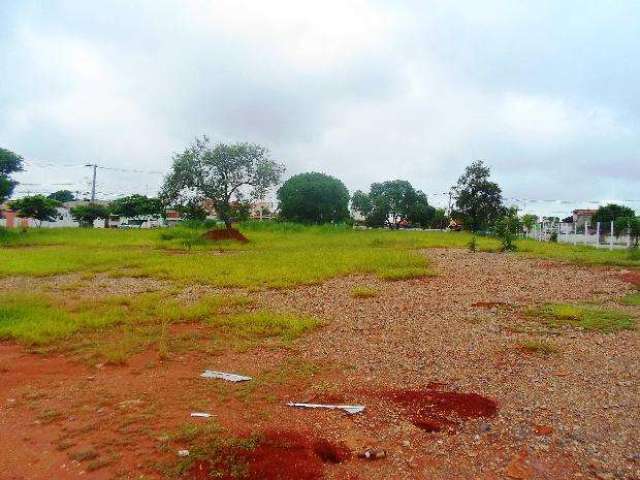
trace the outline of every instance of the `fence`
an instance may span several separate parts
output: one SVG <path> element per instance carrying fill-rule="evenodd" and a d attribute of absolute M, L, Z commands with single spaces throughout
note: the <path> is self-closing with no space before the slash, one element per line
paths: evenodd
<path fill-rule="evenodd" d="M 605 223 L 597 222 L 595 226 L 588 224 L 566 223 L 539 223 L 531 230 L 526 233 L 527 238 L 532 238 L 539 241 L 550 241 L 555 235 L 558 242 L 576 245 L 587 245 L 599 248 L 607 248 L 611 249 L 620 248 L 630 248 L 633 244 L 633 240 L 628 228 L 616 235 L 614 229 L 614 222 L 607 222 Z"/>

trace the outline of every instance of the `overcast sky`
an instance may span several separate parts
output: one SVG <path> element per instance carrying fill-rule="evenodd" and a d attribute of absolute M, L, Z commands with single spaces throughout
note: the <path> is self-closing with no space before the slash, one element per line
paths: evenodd
<path fill-rule="evenodd" d="M 426 192 L 434 205 L 444 204 L 444 193 L 473 159 L 485 159 L 507 198 L 532 199 L 520 205 L 528 211 L 562 214 L 575 207 L 592 207 L 591 201 L 623 200 L 640 211 L 640 2 L 636 1 L 379 1 L 161 1 L 54 1 L 0 0 L 0 145 L 24 156 L 30 162 L 17 191 L 51 191 L 62 188 L 86 190 L 89 169 L 76 166 L 95 162 L 106 167 L 141 170 L 146 172 L 98 171 L 98 189 L 104 196 L 134 192 L 155 193 L 163 177 L 157 173 L 169 169 L 172 153 L 183 150 L 197 135 L 207 134 L 215 141 L 248 141 L 264 144 L 287 169 L 287 176 L 312 169 L 340 177 L 352 192 L 374 182 L 401 177 Z M 570 203 L 544 203 L 531 200 L 577 200 Z"/>

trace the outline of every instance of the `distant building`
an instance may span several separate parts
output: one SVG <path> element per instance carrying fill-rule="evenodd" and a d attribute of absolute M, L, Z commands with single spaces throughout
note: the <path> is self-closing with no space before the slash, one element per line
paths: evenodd
<path fill-rule="evenodd" d="M 576 228 L 581 229 L 579 228 L 584 228 L 585 225 L 593 226 L 592 219 L 595 214 L 597 210 L 591 209 L 577 209 L 573 211 L 572 219 L 572 223 L 574 223 Z"/>

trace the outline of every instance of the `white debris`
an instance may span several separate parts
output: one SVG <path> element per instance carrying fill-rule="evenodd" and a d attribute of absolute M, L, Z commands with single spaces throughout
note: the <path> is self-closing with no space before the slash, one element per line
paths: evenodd
<path fill-rule="evenodd" d="M 232 373 L 223 372 L 210 370 L 205 370 L 201 375 L 201 377 L 206 378 L 222 379 L 223 380 L 233 382 L 240 382 L 252 380 L 252 378 L 247 376 L 240 375 Z"/>
<path fill-rule="evenodd" d="M 351 415 L 360 413 L 365 410 L 365 406 L 361 405 L 349 405 L 327 404 L 298 403 L 290 402 L 286 404 L 291 407 L 302 408 L 308 408 L 315 409 L 319 408 L 323 409 L 342 410 Z"/>
<path fill-rule="evenodd" d="M 205 418 L 209 418 L 215 416 L 211 414 L 206 412 L 193 412 L 189 415 L 192 417 Z"/>
<path fill-rule="evenodd" d="M 179 450 L 177 453 L 179 457 L 188 457 L 190 455 L 190 451 L 188 450 Z"/>

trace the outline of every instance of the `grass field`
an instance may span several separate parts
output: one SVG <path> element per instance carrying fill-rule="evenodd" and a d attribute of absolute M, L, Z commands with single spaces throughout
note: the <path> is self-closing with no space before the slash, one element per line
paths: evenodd
<path fill-rule="evenodd" d="M 182 227 L 161 230 L 33 229 L 26 232 L 2 231 L 0 277 L 15 276 L 42 277 L 77 272 L 88 278 L 101 272 L 111 277 L 147 277 L 169 281 L 177 288 L 200 283 L 217 287 L 240 287 L 250 290 L 264 288 L 285 288 L 322 282 L 334 277 L 355 274 L 372 274 L 383 280 L 403 280 L 436 274 L 420 250 L 428 248 L 466 248 L 471 235 L 461 233 L 369 230 L 362 231 L 340 226 L 307 227 L 293 224 L 271 224 L 247 223 L 240 228 L 251 241 L 246 244 L 227 242 L 210 242 L 202 240 L 203 230 Z M 150 333 L 146 326 L 206 319 L 227 330 L 235 325 L 237 338 L 275 335 L 289 340 L 314 325 L 314 321 L 276 312 L 245 312 L 241 315 L 220 317 L 218 311 L 229 305 L 235 306 L 251 303 L 247 297 L 209 297 L 194 305 L 183 305 L 163 299 L 157 294 L 138 295 L 134 303 L 130 298 L 111 296 L 91 301 L 76 299 L 72 294 L 63 298 L 45 295 L 34 299 L 26 292 L 0 294 L 0 339 L 14 339 L 30 345 L 45 345 L 78 333 L 125 325 L 130 327 L 126 336 L 148 337 Z M 640 261 L 632 260 L 623 252 L 521 240 L 518 244 L 518 254 L 588 264 L 621 265 L 639 265 Z M 492 238 L 478 237 L 477 249 L 497 252 L 500 243 Z M 351 293 L 354 298 L 376 297 L 378 291 L 368 286 L 356 286 Z M 154 330 L 150 335 L 159 341 L 163 332 Z M 237 325 L 245 325 L 244 331 Z"/>
<path fill-rule="evenodd" d="M 200 238 L 203 231 L 184 228 L 165 230 L 45 229 L 3 235 L 0 239 L 1 251 L 0 276 L 22 275 L 43 276 L 76 272 L 108 272 L 112 275 L 147 277 L 231 287 L 284 287 L 321 282 L 333 277 L 354 274 L 375 274 L 389 280 L 413 278 L 431 274 L 424 256 L 420 255 L 418 249 L 444 247 L 465 248 L 471 237 L 467 233 L 366 230 L 358 231 L 345 227 L 306 227 L 288 224 L 246 224 L 240 228 L 250 240 L 249 244 L 225 243 L 209 244 Z M 523 240 L 517 243 L 520 254 L 585 264 L 640 266 L 640 262 L 625 251 L 598 250 L 594 248 Z M 479 237 L 478 248 L 484 251 L 496 251 L 500 245 L 494 238 Z"/>

